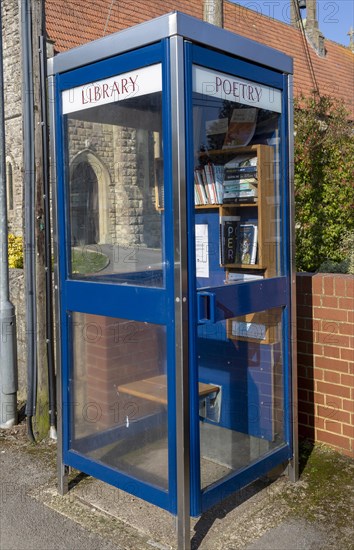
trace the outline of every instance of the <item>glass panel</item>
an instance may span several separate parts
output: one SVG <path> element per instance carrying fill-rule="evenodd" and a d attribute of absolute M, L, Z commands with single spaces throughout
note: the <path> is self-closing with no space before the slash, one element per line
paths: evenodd
<path fill-rule="evenodd" d="M 157 65 L 63 92 L 63 107 L 66 138 L 66 178 L 70 226 L 68 238 L 70 242 L 70 257 L 69 274 L 75 278 L 157 287 L 163 286 L 163 191 L 162 142 L 161 65 Z"/>
<path fill-rule="evenodd" d="M 254 278 L 278 276 L 283 272 L 280 251 L 281 235 L 280 182 L 280 129 L 281 91 L 269 87 L 200 67 L 194 66 L 193 85 L 194 147 L 195 168 L 194 173 L 195 218 L 197 241 L 197 269 L 198 287 L 208 287 L 239 282 Z"/>
<path fill-rule="evenodd" d="M 283 357 L 281 320 L 283 311 L 279 308 L 268 310 L 208 325 L 199 325 L 198 330 L 197 348 L 199 364 L 199 381 L 218 388 L 216 393 L 204 398 L 200 397 L 201 484 L 203 488 L 247 466 L 284 443 Z"/>
<path fill-rule="evenodd" d="M 281 309 L 274 309 L 213 323 L 213 303 L 228 316 L 228 304 L 219 301 L 215 287 L 245 283 L 282 275 L 280 185 L 280 137 L 281 91 L 267 86 L 198 66 L 193 66 L 193 79 L 195 236 L 197 289 L 207 289 L 198 298 L 200 324 L 198 328 L 197 351 L 198 381 L 217 389 L 200 400 L 201 483 L 204 488 L 245 467 L 284 443 L 283 402 L 283 362 Z M 251 296 L 251 287 L 247 285 L 244 290 Z"/>
<path fill-rule="evenodd" d="M 166 360 L 166 327 L 153 324 L 81 313 L 72 313 L 73 348 L 73 367 L 70 390 L 73 400 L 71 419 L 71 437 L 70 448 L 86 456 L 136 478 L 167 490 L 168 486 L 167 396 Z"/>

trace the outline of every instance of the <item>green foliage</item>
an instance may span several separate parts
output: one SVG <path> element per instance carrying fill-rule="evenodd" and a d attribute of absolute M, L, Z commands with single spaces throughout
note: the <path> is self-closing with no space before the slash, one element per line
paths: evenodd
<path fill-rule="evenodd" d="M 9 268 L 23 268 L 23 240 L 21 236 L 16 236 L 12 234 L 8 234 L 8 250 Z"/>
<path fill-rule="evenodd" d="M 354 274 L 354 232 L 345 234 L 341 242 L 341 251 L 345 257 L 345 259 L 339 262 L 328 260 L 324 261 L 319 267 L 318 271 L 324 273 L 335 273 Z"/>
<path fill-rule="evenodd" d="M 296 227 L 296 266 L 299 271 L 315 271 L 326 262 L 330 262 L 327 267 L 345 261 L 350 266 L 349 252 L 343 244 L 343 237 L 354 232 L 353 204 L 354 200 L 353 178 L 354 174 L 354 138 L 353 129 L 348 122 L 348 114 L 342 104 L 329 97 L 315 96 L 311 98 L 301 98 L 295 102 L 294 122 L 295 126 L 295 205 Z M 343 263 L 340 269 L 345 268 Z"/>

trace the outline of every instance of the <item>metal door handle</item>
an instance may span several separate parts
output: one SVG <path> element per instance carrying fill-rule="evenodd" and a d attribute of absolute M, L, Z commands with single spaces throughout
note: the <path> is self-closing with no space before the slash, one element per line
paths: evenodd
<path fill-rule="evenodd" d="M 215 324 L 215 294 L 211 292 L 203 291 L 197 293 L 197 308 L 198 324 Z"/>

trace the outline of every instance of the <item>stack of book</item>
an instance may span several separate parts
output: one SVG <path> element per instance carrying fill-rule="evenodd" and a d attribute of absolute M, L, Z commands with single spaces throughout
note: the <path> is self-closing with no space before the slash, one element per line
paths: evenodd
<path fill-rule="evenodd" d="M 194 189 L 195 205 L 222 204 L 223 200 L 223 190 L 224 168 L 223 166 L 216 165 L 212 163 L 208 163 L 195 169 L 194 174 Z"/>
<path fill-rule="evenodd" d="M 249 202 L 257 202 L 258 194 L 257 165 L 257 157 L 250 158 L 243 160 L 239 157 L 226 164 L 224 169 L 223 192 L 223 204 Z"/>

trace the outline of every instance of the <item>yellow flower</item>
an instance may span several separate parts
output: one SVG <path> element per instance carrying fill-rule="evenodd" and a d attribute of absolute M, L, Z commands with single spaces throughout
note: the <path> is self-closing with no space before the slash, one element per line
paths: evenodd
<path fill-rule="evenodd" d="M 16 236 L 12 234 L 8 234 L 8 250 L 9 268 L 23 268 L 23 240 L 21 236 Z"/>

